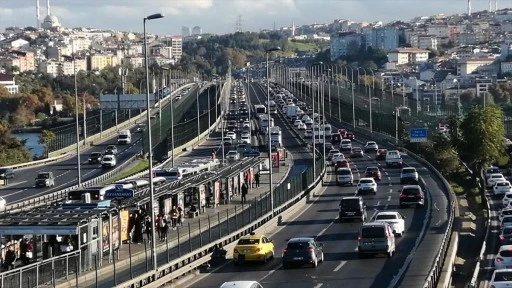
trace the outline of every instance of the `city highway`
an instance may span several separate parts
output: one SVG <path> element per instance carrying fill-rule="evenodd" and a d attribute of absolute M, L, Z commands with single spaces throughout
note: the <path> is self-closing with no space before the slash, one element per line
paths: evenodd
<path fill-rule="evenodd" d="M 252 264 L 241 266 L 235 266 L 231 262 L 199 276 L 185 286 L 195 288 L 218 287 L 224 282 L 239 280 L 257 280 L 265 288 L 280 287 L 398 287 L 404 272 L 408 272 L 405 265 L 419 245 L 430 245 L 433 252 L 439 250 L 435 243 L 425 243 L 422 238 L 427 234 L 442 231 L 447 222 L 447 201 L 441 186 L 428 170 L 407 155 L 403 156 L 406 164 L 417 168 L 418 172 L 425 182 L 426 207 L 422 208 L 413 207 L 398 209 L 399 190 L 403 186 L 399 184 L 400 169 L 386 168 L 385 163 L 374 161 L 374 154 L 350 161 L 356 181 L 368 166 L 378 165 L 382 169 L 383 180 L 378 183 L 378 195 L 363 195 L 369 216 L 380 210 L 391 210 L 400 211 L 405 217 L 406 230 L 404 236 L 397 239 L 396 253 L 391 260 L 382 256 L 375 258 L 359 259 L 357 252 L 357 233 L 361 222 L 338 223 L 338 205 L 341 197 L 355 195 L 355 187 L 334 187 L 335 177 L 329 173 L 325 178 L 327 184 L 295 218 L 286 220 L 268 235 L 275 245 L 275 260 L 267 264 Z M 318 241 L 324 244 L 325 263 L 321 263 L 318 268 L 301 267 L 283 271 L 280 258 L 288 239 L 299 236 L 316 237 Z M 425 270 L 430 269 L 431 263 L 425 263 Z M 367 140 L 356 134 L 359 140 Z M 412 259 L 418 261 L 423 259 Z"/>
<path fill-rule="evenodd" d="M 61 190 L 73 185 L 77 185 L 78 180 L 77 167 L 77 157 L 73 156 L 59 161 L 42 165 L 16 170 L 14 179 L 9 179 L 9 183 L 7 186 L 0 188 L 0 196 L 4 198 L 8 205 L 14 203 L 23 201 Z M 84 150 L 80 151 L 81 177 L 82 182 L 95 178 L 111 170 L 102 168 L 100 164 L 88 164 L 89 155 L 93 152 L 104 152 L 107 145 L 113 144 L 117 144 L 117 134 Z M 131 128 L 132 138 L 132 143 L 129 145 L 115 145 L 118 149 L 117 160 L 117 165 L 119 165 L 134 155 L 141 152 L 142 146 L 142 133 L 136 133 L 136 127 Z M 55 179 L 55 186 L 44 188 L 34 188 L 35 178 L 39 172 L 53 172 Z M 192 88 L 186 97 L 195 97 L 196 88 Z M 176 102 L 174 109 L 179 109 L 180 105 L 184 100 Z M 153 109 L 152 114 L 158 113 L 158 109 Z"/>

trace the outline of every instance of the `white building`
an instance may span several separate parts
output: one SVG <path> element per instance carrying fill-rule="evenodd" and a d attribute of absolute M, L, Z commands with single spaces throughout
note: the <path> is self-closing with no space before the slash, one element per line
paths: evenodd
<path fill-rule="evenodd" d="M 428 61 L 429 51 L 423 49 L 413 48 L 397 48 L 388 52 L 388 61 L 398 65 L 409 64 L 419 64 L 424 63 Z"/>
<path fill-rule="evenodd" d="M 492 64 L 495 60 L 494 58 L 468 58 L 464 59 L 459 59 L 457 62 L 457 75 L 462 76 L 466 76 L 472 73 L 482 67 L 487 66 Z"/>
<path fill-rule="evenodd" d="M 4 40 L 0 42 L 0 47 L 8 49 L 13 49 L 17 50 L 24 51 L 30 47 L 30 43 L 27 41 L 23 39 L 14 39 L 10 40 Z"/>
<path fill-rule="evenodd" d="M 0 75 L 0 85 L 4 86 L 8 91 L 11 94 L 15 94 L 19 92 L 19 85 L 16 85 L 15 81 L 15 77 L 13 75 L 1 74 Z"/>
<path fill-rule="evenodd" d="M 512 73 L 512 62 L 501 62 L 500 69 L 501 67 L 501 72 L 502 74 L 507 73 Z"/>
<path fill-rule="evenodd" d="M 74 69 L 76 65 L 76 71 L 87 71 L 87 63 L 86 59 L 76 59 L 76 63 L 73 63 L 73 61 L 56 61 L 52 60 L 46 61 L 39 63 L 38 71 L 49 74 L 55 77 L 59 75 L 74 75 Z"/>

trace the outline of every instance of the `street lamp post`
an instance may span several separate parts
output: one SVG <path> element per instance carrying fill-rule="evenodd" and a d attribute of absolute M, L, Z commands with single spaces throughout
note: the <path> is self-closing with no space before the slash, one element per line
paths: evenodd
<path fill-rule="evenodd" d="M 399 140 L 398 131 L 398 124 L 399 110 L 400 112 L 399 107 L 395 107 L 395 143 L 398 144 L 398 138 Z"/>
<path fill-rule="evenodd" d="M 369 105 L 370 115 L 369 113 L 370 119 L 369 117 L 370 124 L 369 122 L 370 128 L 370 132 L 373 133 L 373 128 L 372 111 L 372 97 L 374 92 L 375 86 L 375 75 L 373 70 L 371 69 L 369 69 L 372 74 L 372 86 L 371 91 L 369 94 Z M 369 88 L 370 90 L 370 86 L 369 84 Z"/>
<path fill-rule="evenodd" d="M 355 100 L 354 83 L 354 69 L 351 67 L 350 66 L 351 72 L 351 85 L 350 83 L 351 88 L 352 102 L 352 112 L 353 124 L 353 128 L 357 127 L 356 126 L 355 109 Z"/>
<path fill-rule="evenodd" d="M 78 97 L 77 76 L 76 65 L 76 56 L 73 50 L 72 60 L 73 59 L 74 81 L 75 103 L 76 133 L 77 141 L 76 145 L 77 155 L 77 172 L 78 186 L 80 187 L 82 183 L 81 182 L 81 169 L 80 148 L 79 123 L 78 110 L 79 105 L 78 107 L 79 102 Z M 84 112 L 84 116 L 85 118 L 85 114 Z M 85 125 L 85 121 L 84 119 L 84 123 Z M 85 130 L 85 126 L 84 124 L 84 128 Z M 85 142 L 85 138 L 84 136 L 84 140 Z"/>
<path fill-rule="evenodd" d="M 279 46 L 265 50 L 266 58 L 266 67 L 267 89 L 267 104 L 268 126 L 268 152 L 269 174 L 269 185 L 270 193 L 269 191 L 270 200 L 272 215 L 274 215 L 274 205 L 272 181 L 272 154 L 270 134 L 270 126 L 271 120 L 270 122 L 271 117 L 270 110 L 270 94 L 269 65 L 268 61 L 269 53 L 282 50 Z"/>
<path fill-rule="evenodd" d="M 151 112 L 149 88 L 149 80 L 148 47 L 146 31 L 146 22 L 149 20 L 159 19 L 164 17 L 162 14 L 158 13 L 157 14 L 153 14 L 143 18 L 144 49 L 145 64 L 146 80 L 146 108 L 148 139 L 148 147 L 149 177 L 150 207 L 149 209 L 151 217 L 151 247 L 153 258 L 153 270 L 157 270 L 158 266 L 156 250 L 155 223 L 155 218 L 154 207 L 155 201 L 154 196 L 153 173 L 153 156 L 152 149 L 151 116 Z"/>

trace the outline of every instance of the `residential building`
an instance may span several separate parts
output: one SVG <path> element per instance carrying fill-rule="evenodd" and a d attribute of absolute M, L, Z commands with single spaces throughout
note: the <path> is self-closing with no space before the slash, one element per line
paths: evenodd
<path fill-rule="evenodd" d="M 473 73 L 474 72 L 483 67 L 491 65 L 495 60 L 494 58 L 468 58 L 464 59 L 461 59 L 457 60 L 457 75 L 462 76 L 466 76 Z"/>
<path fill-rule="evenodd" d="M 202 33 L 202 28 L 199 26 L 194 26 L 192 29 L 191 34 L 194 36 L 201 35 Z"/>
<path fill-rule="evenodd" d="M 1 74 L 0 72 L 0 85 L 5 87 L 8 91 L 11 94 L 15 94 L 19 92 L 19 85 L 16 85 L 15 81 L 15 77 L 13 75 Z"/>
<path fill-rule="evenodd" d="M 183 37 L 179 36 L 173 36 L 172 35 L 171 40 L 172 56 L 171 54 L 169 58 L 173 58 L 177 60 L 181 59 L 182 55 L 183 39 Z"/>
<path fill-rule="evenodd" d="M 351 54 L 353 49 L 358 49 L 363 41 L 363 35 L 358 33 L 352 32 L 342 32 L 331 35 L 330 43 L 330 56 L 331 60 L 335 60 L 341 56 L 345 56 Z"/>
<path fill-rule="evenodd" d="M 430 35 L 422 35 L 418 36 L 418 48 L 423 49 L 432 49 L 437 50 L 438 48 L 438 41 L 436 36 Z"/>
<path fill-rule="evenodd" d="M 27 41 L 23 39 L 7 39 L 0 42 L 0 47 L 2 48 L 19 50 L 20 51 L 25 51 L 30 47 L 30 43 Z"/>
<path fill-rule="evenodd" d="M 33 71 L 35 68 L 35 58 L 33 52 L 24 52 L 13 50 L 2 53 L 0 51 L 0 68 L 5 67 L 3 68 L 8 68 L 17 67 L 20 72 Z"/>
<path fill-rule="evenodd" d="M 389 62 L 397 63 L 397 65 L 410 64 L 419 64 L 427 62 L 428 60 L 429 51 L 423 49 L 413 48 L 397 48 L 388 52 L 388 58 Z"/>
<path fill-rule="evenodd" d="M 455 36 L 456 31 L 457 31 L 455 26 L 452 26 L 444 24 L 445 25 L 430 25 L 426 27 L 426 32 L 428 35 L 432 35 L 436 37 L 441 38 L 447 37 L 451 39 Z"/>
<path fill-rule="evenodd" d="M 87 60 L 83 58 L 76 58 L 74 64 L 72 60 L 59 61 L 51 60 L 41 62 L 38 67 L 38 71 L 49 74 L 55 77 L 61 75 L 74 75 L 74 69 L 76 66 L 76 71 L 87 71 Z"/>
<path fill-rule="evenodd" d="M 94 55 L 89 55 L 87 61 L 87 65 L 88 71 L 99 71 L 103 69 L 108 66 L 115 66 L 119 64 L 119 61 L 117 55 L 111 54 L 92 54 Z"/>
<path fill-rule="evenodd" d="M 121 62 L 123 66 L 127 65 L 128 66 L 132 66 L 133 68 L 137 68 L 144 67 L 144 61 L 145 61 L 144 57 L 140 56 L 126 56 L 128 57 L 124 57 Z"/>
<path fill-rule="evenodd" d="M 500 69 L 501 67 L 501 73 L 503 74 L 508 73 L 512 74 L 512 62 L 501 62 Z"/>
<path fill-rule="evenodd" d="M 388 50 L 395 49 L 399 47 L 399 30 L 395 27 L 364 27 L 363 31 L 365 42 L 366 47 L 372 47 L 376 49 L 381 49 Z"/>

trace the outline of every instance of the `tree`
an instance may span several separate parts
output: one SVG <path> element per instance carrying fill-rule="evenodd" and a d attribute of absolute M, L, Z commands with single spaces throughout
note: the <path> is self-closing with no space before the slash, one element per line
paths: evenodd
<path fill-rule="evenodd" d="M 126 85 L 126 89 L 128 94 L 140 94 L 140 92 L 137 86 L 136 88 L 133 83 L 129 82 L 127 82 Z"/>
<path fill-rule="evenodd" d="M 9 91 L 7 89 L 4 85 L 0 85 L 0 98 L 9 97 L 10 95 Z"/>
<path fill-rule="evenodd" d="M 433 152 L 432 154 L 433 158 L 434 166 L 443 174 L 447 175 L 454 172 L 458 170 L 459 166 L 456 150 L 452 146 L 450 142 L 446 137 L 442 135 L 437 134 L 433 136 L 433 147 L 432 145 Z"/>
<path fill-rule="evenodd" d="M 489 105 L 484 108 L 480 106 L 473 107 L 466 116 L 460 125 L 462 137 L 460 142 L 459 153 L 462 157 L 471 167 L 475 171 L 479 171 L 485 167 L 498 159 L 504 154 L 505 150 L 503 139 L 504 132 L 503 115 L 502 109 L 495 105 Z"/>
<path fill-rule="evenodd" d="M 46 155 L 48 145 L 51 141 L 55 139 L 56 136 L 55 133 L 49 130 L 43 129 L 40 134 L 38 143 L 44 145 L 45 149 L 45 153 Z"/>
<path fill-rule="evenodd" d="M 67 96 L 62 97 L 62 101 L 63 111 L 68 116 L 75 115 L 76 113 L 76 109 L 75 98 L 71 96 L 67 95 Z M 79 101 L 78 106 L 79 104 L 78 110 L 81 111 L 81 104 L 79 100 L 78 103 Z"/>
<path fill-rule="evenodd" d="M 449 138 L 452 146 L 456 149 L 461 146 L 460 145 L 461 138 L 460 131 L 460 126 L 461 122 L 459 118 L 456 116 L 452 116 L 448 117 L 447 123 L 450 129 L 448 131 Z"/>
<path fill-rule="evenodd" d="M 470 90 L 466 90 L 461 93 L 459 97 L 460 97 L 461 104 L 464 106 L 471 106 L 475 98 L 475 94 Z"/>

